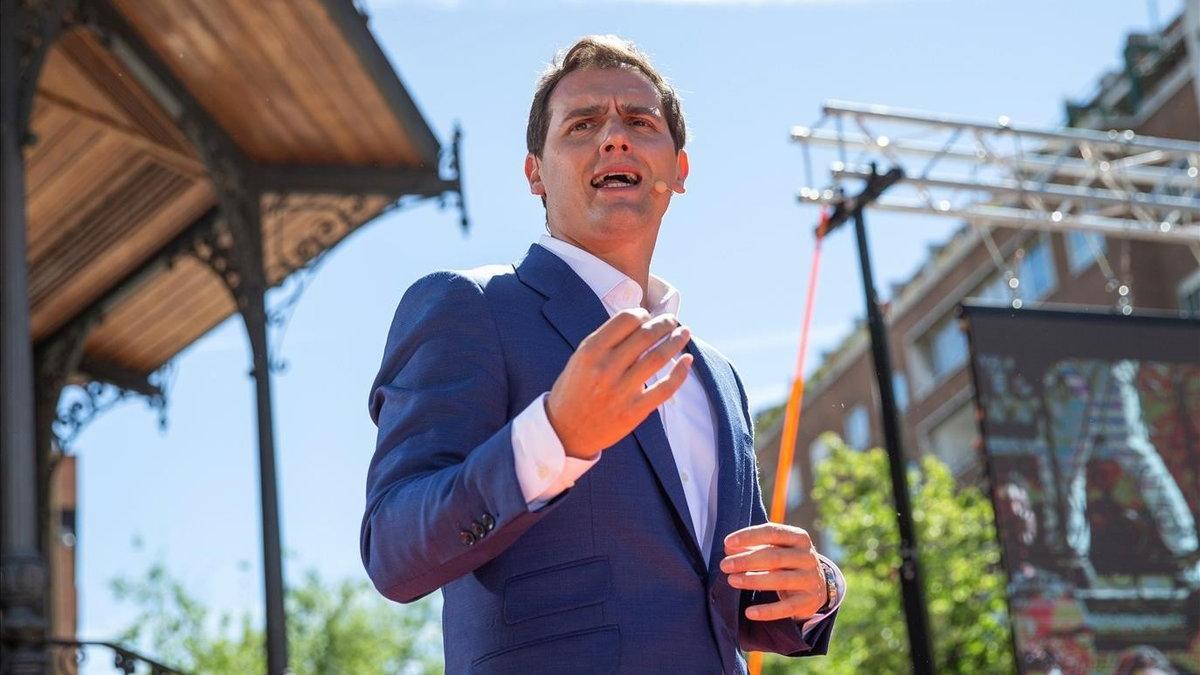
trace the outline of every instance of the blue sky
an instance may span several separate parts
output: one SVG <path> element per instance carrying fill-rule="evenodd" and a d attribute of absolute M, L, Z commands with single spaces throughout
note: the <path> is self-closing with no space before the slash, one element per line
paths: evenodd
<path fill-rule="evenodd" d="M 542 232 L 542 206 L 530 196 L 522 172 L 524 128 L 534 78 L 554 52 L 585 33 L 615 33 L 636 41 L 681 90 L 691 131 L 689 193 L 675 200 L 664 222 L 653 270 L 681 289 L 681 319 L 736 362 L 757 408 L 780 402 L 793 366 L 816 213 L 793 199 L 803 179 L 801 153 L 787 138 L 790 126 L 815 122 L 823 99 L 841 99 L 914 108 L 992 120 L 1004 113 L 1020 125 L 1060 125 L 1064 99 L 1087 95 L 1101 73 L 1117 66 L 1126 32 L 1147 29 L 1154 3 L 1132 0 L 745 2 L 710 0 L 605 3 L 423 2 L 368 1 L 373 31 L 438 136 L 447 139 L 455 119 L 463 124 L 465 181 L 472 226 L 466 237 L 458 230 L 456 213 L 427 205 L 392 213 L 367 225 L 331 253 L 297 306 L 281 346 L 289 368 L 274 379 L 283 540 L 290 579 L 311 566 L 328 578 L 364 577 L 356 548 L 365 474 L 375 441 L 365 402 L 395 305 L 409 283 L 430 270 L 515 261 Z M 194 593 L 218 610 L 261 613 L 260 546 L 253 392 L 244 328 L 235 316 L 177 357 L 166 432 L 159 432 L 156 415 L 138 401 L 124 403 L 91 423 L 74 444 L 79 464 L 78 590 L 81 635 L 108 639 L 129 621 L 132 611 L 112 601 L 107 581 L 160 558 Z M 822 265 L 809 363 L 847 332 L 863 307 L 851 237 L 844 231 L 830 238 Z M 956 224 L 929 218 L 869 216 L 878 287 L 906 278 L 924 257 L 928 244 L 944 239 Z M 1175 15 L 1182 2 L 1158 1 L 1160 21 Z"/>

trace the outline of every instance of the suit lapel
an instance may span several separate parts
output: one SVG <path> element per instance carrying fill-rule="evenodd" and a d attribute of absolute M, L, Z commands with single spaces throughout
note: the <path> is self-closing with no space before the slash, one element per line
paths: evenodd
<path fill-rule="evenodd" d="M 653 411 L 645 420 L 634 429 L 634 435 L 653 470 L 661 486 L 668 496 L 675 513 L 687 531 L 694 553 L 702 559 L 699 542 L 687 504 L 677 466 L 658 411 Z"/>
<path fill-rule="evenodd" d="M 519 279 L 547 297 L 542 309 L 543 315 L 575 351 L 583 339 L 602 325 L 608 318 L 608 312 L 595 294 L 567 264 L 545 248 L 535 244 L 531 246 L 525 257 L 516 267 Z M 658 412 L 654 411 L 634 429 L 633 434 L 677 516 L 689 535 L 694 554 L 700 556 L 700 549 L 673 454 Z"/>
<path fill-rule="evenodd" d="M 724 554 L 723 538 L 736 528 L 746 468 L 745 459 L 736 449 L 732 423 L 736 415 L 740 415 L 740 399 L 736 384 L 728 375 L 718 355 L 692 340 L 686 350 L 694 356 L 693 373 L 699 377 L 711 404 L 715 419 L 718 482 L 717 487 L 717 512 L 711 551 L 708 558 L 710 573 L 715 573 Z"/>

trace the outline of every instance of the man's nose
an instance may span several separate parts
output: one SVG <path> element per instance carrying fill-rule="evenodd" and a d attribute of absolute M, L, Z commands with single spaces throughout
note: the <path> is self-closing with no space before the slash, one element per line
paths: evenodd
<path fill-rule="evenodd" d="M 618 151 L 627 153 L 630 149 L 630 142 L 624 125 L 619 122 L 613 122 L 607 126 L 605 135 L 602 144 L 602 152 L 606 154 Z"/>

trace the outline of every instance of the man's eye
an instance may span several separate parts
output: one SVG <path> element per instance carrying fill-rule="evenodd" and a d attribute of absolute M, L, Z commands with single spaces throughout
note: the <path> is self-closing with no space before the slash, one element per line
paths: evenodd
<path fill-rule="evenodd" d="M 571 131 L 580 131 L 590 129 L 593 123 L 589 121 L 580 121 L 575 123 L 571 127 Z"/>
<path fill-rule="evenodd" d="M 639 118 L 636 118 L 630 123 L 635 126 L 648 127 L 653 127 L 653 124 L 647 120 Z"/>

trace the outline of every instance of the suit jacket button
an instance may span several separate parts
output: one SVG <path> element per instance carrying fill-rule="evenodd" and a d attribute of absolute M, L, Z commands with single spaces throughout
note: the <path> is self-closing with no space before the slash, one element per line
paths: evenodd
<path fill-rule="evenodd" d="M 473 522 L 471 526 L 471 532 L 476 539 L 480 539 L 485 535 L 486 531 L 484 527 L 481 523 L 477 522 Z"/>
<path fill-rule="evenodd" d="M 489 514 L 483 514 L 479 522 L 484 526 L 485 530 L 490 532 L 494 529 L 495 525 L 495 521 L 493 517 Z"/>
<path fill-rule="evenodd" d="M 464 545 L 470 547 L 475 543 L 476 539 L 475 535 L 471 531 L 465 530 L 460 531 L 460 539 Z"/>

